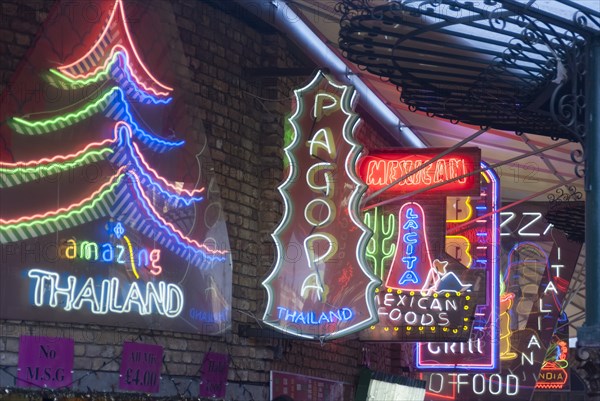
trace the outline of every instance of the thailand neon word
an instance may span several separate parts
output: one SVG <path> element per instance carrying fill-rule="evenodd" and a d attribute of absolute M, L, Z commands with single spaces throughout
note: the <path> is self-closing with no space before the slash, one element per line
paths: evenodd
<path fill-rule="evenodd" d="M 363 158 L 359 167 L 360 175 L 368 186 L 370 191 L 374 191 L 395 183 L 392 187 L 386 190 L 386 194 L 396 194 L 408 192 L 453 180 L 453 181 L 435 188 L 428 189 L 428 193 L 433 192 L 439 192 L 468 195 L 478 195 L 478 182 L 477 175 L 466 176 L 479 167 L 480 151 L 475 148 L 466 148 L 459 152 L 455 152 L 443 157 L 396 183 L 396 181 L 428 162 L 440 152 L 440 150 L 430 149 L 417 151 L 401 149 L 389 151 L 376 151 Z"/>
<path fill-rule="evenodd" d="M 370 326 L 377 319 L 374 303 L 374 291 L 379 281 L 366 264 L 365 251 L 368 240 L 368 229 L 359 217 L 360 200 L 366 188 L 356 175 L 355 167 L 361 148 L 353 136 L 360 117 L 353 111 L 356 100 L 356 92 L 352 87 L 338 84 L 319 71 L 308 85 L 295 91 L 296 108 L 289 120 L 289 133 L 286 137 L 285 158 L 286 178 L 279 188 L 284 204 L 284 214 L 281 222 L 272 234 L 277 250 L 276 260 L 272 271 L 263 284 L 268 294 L 268 302 L 263 321 L 282 331 L 307 338 L 333 339 Z"/>
<path fill-rule="evenodd" d="M 418 203 L 410 202 L 403 205 L 398 212 L 399 228 L 396 249 L 396 253 L 386 280 L 386 287 L 395 289 L 408 290 L 421 290 L 423 278 L 427 276 L 432 266 L 431 256 L 429 250 L 429 246 L 426 231 L 424 211 Z"/>
<path fill-rule="evenodd" d="M 349 308 L 343 308 L 336 310 L 329 311 L 328 313 L 324 311 L 319 314 L 313 311 L 307 312 L 289 310 L 283 307 L 278 307 L 278 318 L 287 321 L 297 324 L 305 324 L 318 325 L 328 323 L 343 322 L 351 320 L 354 316 L 354 312 Z"/>
<path fill-rule="evenodd" d="M 101 315 L 111 313 L 129 313 L 136 312 L 140 315 L 147 315 L 157 313 L 171 319 L 179 316 L 183 309 L 184 303 L 184 297 L 182 289 L 177 284 L 161 282 L 157 283 L 147 282 L 144 287 L 135 282 L 123 284 L 118 278 L 104 279 L 99 283 L 92 277 L 87 278 L 83 284 L 79 278 L 71 275 L 61 278 L 60 274 L 40 269 L 32 269 L 28 271 L 28 275 L 33 281 L 33 304 L 38 307 L 48 306 L 52 308 L 61 308 L 65 311 L 80 310 L 85 306 L 91 313 Z"/>

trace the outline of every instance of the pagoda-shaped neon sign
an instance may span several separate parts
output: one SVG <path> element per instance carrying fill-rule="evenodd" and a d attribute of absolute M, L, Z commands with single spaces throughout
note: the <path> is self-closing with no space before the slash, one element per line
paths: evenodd
<path fill-rule="evenodd" d="M 146 153 L 165 154 L 181 152 L 187 141 L 172 132 L 159 134 L 141 116 L 145 113 L 156 113 L 172 104 L 174 88 L 155 78 L 143 61 L 129 30 L 122 1 L 118 0 L 111 7 L 109 17 L 97 40 L 82 56 L 68 63 L 50 69 L 45 76 L 46 81 L 58 89 L 72 93 L 89 91 L 93 94 L 59 109 L 10 117 L 7 123 L 14 134 L 41 140 L 53 135 L 59 141 L 70 135 L 84 136 L 81 125 L 103 137 L 75 149 L 65 141 L 66 152 L 36 159 L 0 162 L 0 187 L 8 205 L 0 216 L 0 244 L 7 249 L 29 247 L 41 242 L 52 258 L 47 257 L 35 266 L 9 257 L 7 277 L 13 277 L 31 298 L 27 303 L 16 295 L 18 305 L 2 308 L 2 316 L 10 318 L 15 312 L 41 321 L 50 309 L 59 313 L 53 319 L 71 321 L 85 321 L 114 324 L 117 314 L 127 313 L 134 319 L 125 323 L 133 326 L 144 325 L 142 316 L 155 315 L 176 321 L 162 323 L 174 330 L 193 331 L 208 323 L 228 323 L 231 294 L 216 287 L 216 276 L 230 276 L 231 264 L 227 238 L 219 241 L 206 232 L 186 230 L 172 216 L 188 216 L 189 221 L 195 221 L 208 196 L 203 186 L 187 187 L 164 177 L 149 163 Z M 25 210 L 13 200 L 25 196 L 44 197 L 43 193 L 36 194 L 36 184 L 55 179 L 57 189 L 65 192 L 55 208 L 20 215 L 15 211 Z M 99 172 L 97 179 L 65 183 L 64 175 L 92 167 Z M 195 278 L 201 279 L 195 283 L 212 295 L 201 300 L 185 290 Z M 16 277 L 29 277 L 27 285 Z"/>

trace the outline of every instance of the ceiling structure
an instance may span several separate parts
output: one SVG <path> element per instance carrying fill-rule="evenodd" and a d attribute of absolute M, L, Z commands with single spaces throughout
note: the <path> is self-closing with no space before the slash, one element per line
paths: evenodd
<path fill-rule="evenodd" d="M 515 134 L 515 130 L 489 129 L 469 142 L 466 146 L 476 146 L 482 150 L 482 159 L 492 165 L 501 164 L 508 160 L 515 161 L 495 168 L 501 180 L 503 202 L 508 203 L 528 199 L 548 202 L 548 196 L 564 185 L 575 186 L 577 191 L 583 192 L 583 180 L 577 176 L 572 156 L 582 148 L 579 144 L 568 140 L 556 140 L 546 136 L 530 134 L 537 131 L 531 125 L 529 130 Z M 325 43 L 347 63 L 349 74 L 357 74 L 373 91 L 425 145 L 433 147 L 450 147 L 479 131 L 481 126 L 450 122 L 446 119 L 431 116 L 442 114 L 440 110 L 433 110 L 428 114 L 409 106 L 401 100 L 402 92 L 400 80 L 384 79 L 371 72 L 381 72 L 376 69 L 366 69 L 342 57 L 343 52 L 340 48 L 340 21 L 342 14 L 335 0 L 295 0 L 286 2 L 318 36 Z M 566 311 L 570 319 L 571 337 L 576 337 L 576 329 L 582 325 L 585 317 L 585 275 L 583 265 L 586 253 L 583 249 L 567 297 Z M 427 46 L 440 47 L 439 43 L 426 45 L 421 50 L 413 42 L 414 54 L 405 53 L 404 57 L 414 70 L 424 71 L 431 68 L 426 61 L 420 63 L 419 56 L 427 53 Z M 545 73 L 544 67 L 540 63 L 537 67 L 541 78 L 532 84 L 552 83 L 553 77 Z M 443 86 L 443 66 L 439 66 L 441 79 L 436 79 L 435 70 L 429 73 L 429 78 Z M 465 84 L 464 77 L 459 77 L 453 84 L 455 92 L 461 92 L 461 84 Z M 549 134 L 552 125 L 546 120 L 546 125 L 537 129 L 538 133 Z M 449 51 L 466 58 L 467 54 L 459 49 L 454 48 Z M 573 139 L 566 131 L 554 136 Z M 392 74 L 393 63 L 382 68 Z M 387 3 L 384 1 L 370 1 L 368 5 Z M 453 106 L 460 109 L 462 105 L 457 101 Z M 473 64 L 468 61 L 461 62 L 467 67 Z M 476 123 L 476 118 L 463 120 Z M 599 3 L 595 0 L 591 0 L 591 6 Z M 439 49 L 447 54 L 449 49 Z M 532 99 L 540 105 L 543 101 Z M 473 35 L 482 33 L 468 32 Z M 548 150 L 542 149 L 556 146 Z M 427 78 L 426 74 L 420 78 Z"/>

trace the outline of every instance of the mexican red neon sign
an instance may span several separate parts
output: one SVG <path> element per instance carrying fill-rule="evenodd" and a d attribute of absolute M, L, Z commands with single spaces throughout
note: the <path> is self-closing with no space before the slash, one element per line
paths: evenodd
<path fill-rule="evenodd" d="M 480 150 L 476 148 L 465 148 L 458 151 L 453 152 L 429 164 L 417 172 L 401 180 L 386 191 L 386 195 L 406 193 L 420 189 L 429 188 L 428 193 L 438 192 L 447 195 L 479 195 L 479 180 L 477 175 L 465 176 L 479 168 L 480 160 Z M 374 192 L 389 185 L 430 161 L 444 149 L 428 148 L 430 149 L 399 149 L 376 151 L 361 159 L 358 167 L 360 175 L 369 187 L 369 191 Z M 437 187 L 432 187 L 451 180 L 453 181 Z"/>
<path fill-rule="evenodd" d="M 319 71 L 307 86 L 295 91 L 296 108 L 289 120 L 292 130 L 285 148 L 286 178 L 279 188 L 284 201 L 284 215 L 280 224 L 272 235 L 277 248 L 275 267 L 263 283 L 268 293 L 268 303 L 263 320 L 276 329 L 305 338 L 333 339 L 367 327 L 377 321 L 374 303 L 375 287 L 380 283 L 368 267 L 364 258 L 369 232 L 359 217 L 359 202 L 366 188 L 355 173 L 355 163 L 362 147 L 354 140 L 354 131 L 359 121 L 358 115 L 353 110 L 356 98 L 353 87 L 338 84 Z"/>

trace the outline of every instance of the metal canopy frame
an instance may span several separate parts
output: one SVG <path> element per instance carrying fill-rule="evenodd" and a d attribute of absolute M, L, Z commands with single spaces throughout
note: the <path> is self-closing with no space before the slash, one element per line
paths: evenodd
<path fill-rule="evenodd" d="M 401 90 L 401 100 L 413 110 L 424 111 L 430 115 L 464 123 L 524 133 L 529 133 L 581 142 L 584 135 L 586 65 L 583 56 L 591 37 L 600 30 L 600 13 L 583 5 L 586 1 L 552 0 L 564 13 L 558 16 L 539 7 L 543 1 L 502 1 L 486 0 L 481 2 L 446 0 L 402 0 L 390 1 L 344 0 L 336 8 L 341 14 L 340 47 L 348 59 L 370 72 L 390 81 Z"/>
<path fill-rule="evenodd" d="M 422 111 L 432 116 L 478 126 L 484 130 L 490 128 L 513 131 L 522 136 L 533 152 L 536 148 L 524 134 L 535 134 L 556 139 L 561 138 L 580 143 L 582 148 L 571 152 L 576 175 L 585 178 L 586 204 L 571 202 L 583 198 L 562 176 L 556 175 L 569 191 L 564 198 L 549 196 L 553 208 L 546 217 L 575 241 L 587 240 L 588 246 L 583 257 L 585 264 L 585 283 L 592 288 L 600 288 L 600 194 L 600 34 L 600 1 L 592 0 L 485 0 L 477 2 L 462 0 L 340 0 L 335 9 L 341 14 L 339 44 L 346 58 L 365 70 L 395 85 L 401 93 L 400 99 L 412 111 Z M 585 323 L 578 332 L 579 373 L 587 384 L 589 399 L 600 400 L 600 292 L 587 293 L 584 310 L 580 302 L 574 302 L 577 294 L 571 291 L 566 299 L 580 310 L 578 321 L 585 311 Z M 582 270 L 578 270 L 575 288 L 585 287 L 582 283 Z M 550 170 L 557 172 L 549 161 L 543 161 Z"/>

